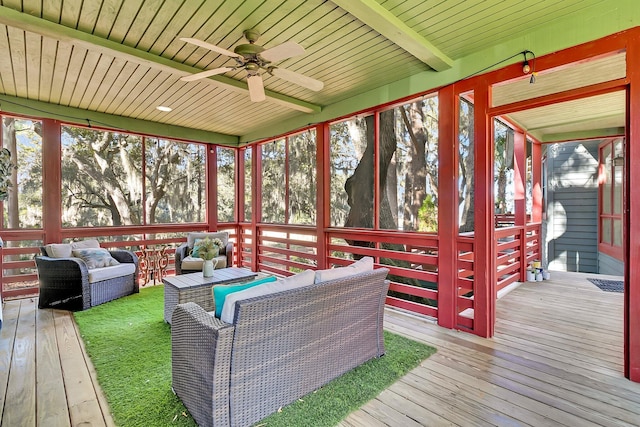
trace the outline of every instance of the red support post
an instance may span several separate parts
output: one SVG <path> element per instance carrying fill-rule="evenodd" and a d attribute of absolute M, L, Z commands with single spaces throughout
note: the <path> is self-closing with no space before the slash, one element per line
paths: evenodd
<path fill-rule="evenodd" d="M 480 78 L 475 86 L 474 95 L 474 179 L 475 183 L 474 214 L 474 281 L 475 285 L 474 296 L 475 303 L 474 318 L 474 333 L 483 337 L 493 337 L 495 322 L 496 292 L 495 286 L 496 276 L 495 268 L 494 221 L 494 202 L 493 175 L 494 155 L 491 120 L 487 113 L 490 103 L 489 86 L 485 79 Z"/>
<path fill-rule="evenodd" d="M 637 65 L 640 61 L 640 31 L 636 30 L 629 38 L 627 42 L 626 63 L 626 74 L 629 81 L 627 95 L 626 156 L 625 160 L 626 186 L 625 191 L 624 218 L 625 226 L 623 231 L 625 246 L 625 287 L 624 292 L 625 302 L 624 325 L 625 348 L 624 369 L 626 377 L 635 382 L 640 382 L 640 262 L 640 214 L 640 190 L 640 168 L 634 165 L 640 164 L 640 70 Z"/>
<path fill-rule="evenodd" d="M 439 91 L 438 100 L 438 131 L 439 135 L 438 142 L 438 233 L 438 323 L 441 327 L 456 328 L 457 324 L 457 261 L 458 213 L 458 188 L 457 184 L 458 168 L 458 104 L 453 85 L 449 85 Z"/>
<path fill-rule="evenodd" d="M 50 119 L 42 119 L 42 126 L 43 137 L 42 146 L 43 169 L 42 173 L 43 183 L 43 216 L 44 244 L 53 243 L 59 243 L 62 241 L 61 218 L 62 213 L 61 178 L 61 161 L 62 157 L 61 140 L 61 127 L 60 122 Z"/>
<path fill-rule="evenodd" d="M 262 160 L 261 153 L 261 145 L 253 145 L 252 161 L 252 189 L 252 212 L 253 220 L 251 226 L 251 271 L 258 271 L 258 242 L 259 238 L 258 233 L 258 223 L 262 223 L 262 213 L 261 208 L 262 204 L 261 181 Z"/>
<path fill-rule="evenodd" d="M 317 211 L 316 224 L 317 254 L 317 269 L 324 269 L 328 268 L 327 260 L 328 256 L 327 249 L 328 245 L 327 238 L 325 231 L 330 225 L 330 166 L 329 162 L 330 156 L 330 142 L 329 125 L 325 123 L 316 125 L 315 129 L 316 133 L 316 213 Z"/>

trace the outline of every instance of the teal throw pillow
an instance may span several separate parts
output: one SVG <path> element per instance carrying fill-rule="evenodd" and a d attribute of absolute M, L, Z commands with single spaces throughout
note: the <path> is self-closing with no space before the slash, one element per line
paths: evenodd
<path fill-rule="evenodd" d="M 227 296 L 233 293 L 248 289 L 258 285 L 270 282 L 274 282 L 278 279 L 274 276 L 269 276 L 264 278 L 255 280 L 254 281 L 237 285 L 219 285 L 213 286 L 213 296 L 215 307 L 215 317 L 220 318 L 225 300 Z"/>
<path fill-rule="evenodd" d="M 199 252 L 200 248 L 199 243 L 202 239 L 199 238 L 194 240 L 194 246 L 190 254 L 190 256 L 194 257 L 195 258 L 202 258 L 199 256 Z"/>

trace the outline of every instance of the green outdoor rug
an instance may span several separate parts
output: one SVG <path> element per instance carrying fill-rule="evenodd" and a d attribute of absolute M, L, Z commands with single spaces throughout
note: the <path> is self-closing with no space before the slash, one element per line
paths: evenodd
<path fill-rule="evenodd" d="M 106 396 L 115 421 L 118 426 L 196 426 L 195 422 L 179 399 L 171 390 L 171 357 L 170 326 L 163 321 L 163 285 L 144 289 L 139 293 L 74 314 L 88 353 L 95 367 L 99 382 Z M 386 356 L 366 363 L 258 423 L 264 426 L 332 426 L 360 407 L 436 351 L 434 348 L 385 331 Z"/>

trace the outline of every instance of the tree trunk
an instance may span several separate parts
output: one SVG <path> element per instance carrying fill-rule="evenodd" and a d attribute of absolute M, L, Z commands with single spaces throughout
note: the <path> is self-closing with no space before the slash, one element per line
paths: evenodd
<path fill-rule="evenodd" d="M 468 154 L 465 156 L 459 156 L 459 160 L 461 171 L 461 177 L 462 183 L 461 188 L 465 190 L 464 195 L 462 213 L 459 230 L 461 233 L 474 231 L 474 198 L 475 194 L 474 165 L 474 110 L 472 104 L 469 104 L 468 123 L 468 137 L 469 141 L 468 148 Z"/>
<path fill-rule="evenodd" d="M 403 230 L 408 231 L 416 231 L 418 222 L 418 212 L 424 201 L 426 196 L 426 144 L 428 139 L 427 134 L 424 130 L 424 115 L 419 101 L 410 105 L 408 113 L 404 107 L 400 108 L 404 123 L 409 133 L 411 143 L 410 150 L 407 155 L 407 161 L 409 169 L 405 177 L 405 190 L 404 211 Z"/>

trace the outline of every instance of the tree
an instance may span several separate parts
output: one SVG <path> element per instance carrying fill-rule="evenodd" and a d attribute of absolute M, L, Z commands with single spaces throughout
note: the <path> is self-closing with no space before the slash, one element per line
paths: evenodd
<path fill-rule="evenodd" d="M 459 151 L 460 149 L 459 162 L 460 173 L 459 180 L 459 202 L 462 206 L 462 212 L 459 227 L 459 232 L 461 233 L 474 231 L 474 145 L 474 113 L 473 104 L 461 98 L 460 103 Z"/>
<path fill-rule="evenodd" d="M 142 139 L 137 136 L 113 132 L 104 132 L 91 129 L 74 127 L 63 127 L 62 138 L 62 170 L 63 204 L 65 208 L 64 222 L 69 226 L 112 226 L 142 224 Z"/>
<path fill-rule="evenodd" d="M 196 222 L 204 220 L 204 146 L 197 144 L 188 144 L 148 137 L 144 142 L 145 162 L 143 166 L 143 138 L 135 135 L 74 127 L 63 127 L 62 138 L 63 147 L 62 153 L 63 226 L 109 226 L 143 224 L 143 203 L 146 203 L 146 223 Z M 147 183 L 143 187 L 143 176 Z"/>

